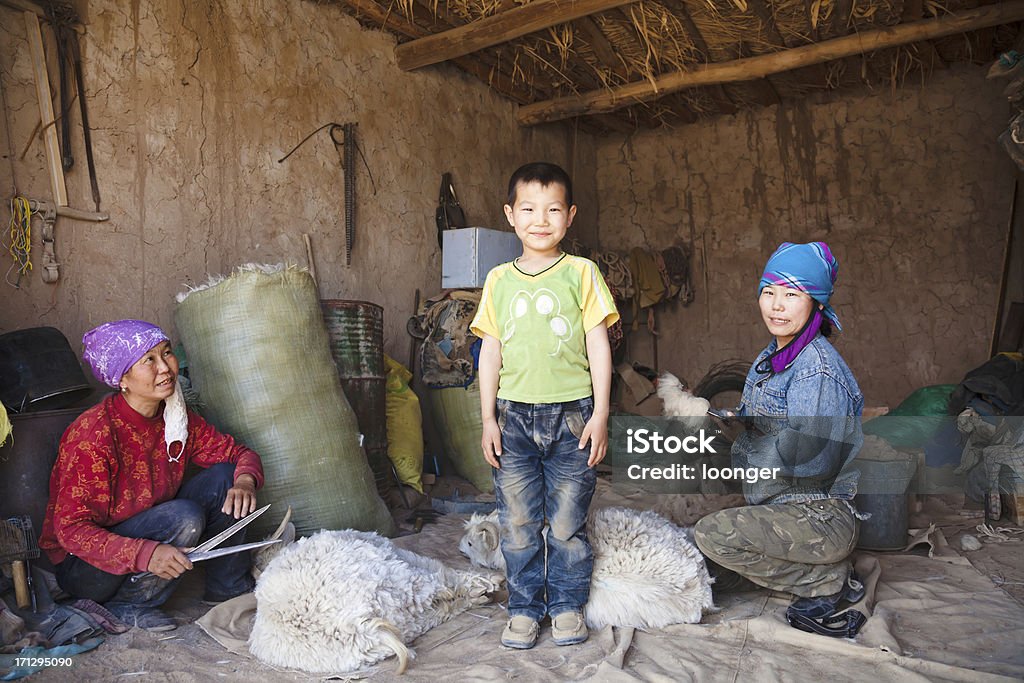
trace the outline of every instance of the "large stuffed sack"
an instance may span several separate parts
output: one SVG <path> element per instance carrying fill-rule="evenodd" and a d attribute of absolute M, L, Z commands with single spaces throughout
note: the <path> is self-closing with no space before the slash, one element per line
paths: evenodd
<path fill-rule="evenodd" d="M 360 447 L 356 417 L 343 394 L 332 358 L 314 281 L 305 269 L 248 265 L 226 278 L 212 278 L 207 286 L 179 295 L 174 321 L 188 356 L 191 382 L 201 399 L 204 416 L 222 431 L 245 443 L 261 455 L 266 483 L 259 495 L 261 502 L 293 507 L 297 533 L 307 536 L 321 529 L 350 528 L 392 534 L 395 524 L 376 490 L 373 476 Z M 252 525 L 252 536 L 262 536 L 274 528 L 263 518 Z"/>
<path fill-rule="evenodd" d="M 480 408 L 480 395 L 478 378 L 465 388 L 455 387 L 429 390 L 431 412 L 445 450 L 445 454 L 455 467 L 457 473 L 483 492 L 493 492 L 493 481 L 492 468 L 484 459 L 481 447 L 482 437 L 482 424 Z"/>
<path fill-rule="evenodd" d="M 423 494 L 422 471 L 424 448 L 422 429 L 422 416 L 418 397 L 411 388 L 412 373 L 398 362 L 385 355 L 385 363 L 387 368 L 386 385 L 386 403 L 388 456 L 394 466 L 400 481 Z"/>

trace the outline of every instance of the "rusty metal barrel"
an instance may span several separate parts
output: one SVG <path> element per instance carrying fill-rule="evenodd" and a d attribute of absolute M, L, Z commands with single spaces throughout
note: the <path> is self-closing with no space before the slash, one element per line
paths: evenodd
<path fill-rule="evenodd" d="M 364 449 L 379 492 L 384 494 L 392 485 L 391 465 L 387 452 L 386 407 L 386 369 L 383 350 L 383 307 L 370 302 L 349 300 L 328 299 L 320 301 L 330 343 L 330 350 L 336 365 L 342 388 L 356 416 L 360 431 L 364 436 Z"/>

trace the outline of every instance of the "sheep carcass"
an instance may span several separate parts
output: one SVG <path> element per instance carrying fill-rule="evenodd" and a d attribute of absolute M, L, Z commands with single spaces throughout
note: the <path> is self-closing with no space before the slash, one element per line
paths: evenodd
<path fill-rule="evenodd" d="M 344 531 L 322 531 L 283 549 L 262 572 L 256 587 L 257 612 L 249 641 L 250 652 L 264 663 L 314 672 L 350 672 L 366 667 L 394 654 L 399 658 L 398 674 L 404 671 L 412 651 L 406 645 L 422 634 L 469 608 L 487 603 L 504 580 L 501 576 L 454 570 L 433 559 L 398 548 L 390 541 L 372 532 Z"/>
<path fill-rule="evenodd" d="M 585 618 L 589 628 L 600 629 L 606 625 L 657 628 L 676 623 L 698 623 L 705 612 L 714 611 L 710 578 L 703 557 L 692 541 L 692 531 L 676 526 L 654 512 L 612 507 L 599 509 L 588 517 L 588 536 L 594 553 L 594 563 L 589 601 L 585 609 Z M 506 568 L 500 549 L 500 530 L 496 511 L 487 516 L 476 514 L 466 523 L 466 530 L 459 547 L 474 563 L 504 572 Z"/>

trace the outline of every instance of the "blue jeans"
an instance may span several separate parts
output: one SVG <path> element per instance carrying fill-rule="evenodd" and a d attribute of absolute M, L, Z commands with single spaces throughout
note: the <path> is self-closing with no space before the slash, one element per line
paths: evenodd
<path fill-rule="evenodd" d="M 227 491 L 233 484 L 234 464 L 222 463 L 203 470 L 181 487 L 175 499 L 155 506 L 109 528 L 110 532 L 129 538 L 146 538 L 179 547 L 196 546 L 203 537 L 211 537 L 227 529 L 238 520 L 221 512 Z M 168 599 L 180 579 L 166 580 L 151 574 L 132 583 L 129 575 L 117 575 L 106 572 L 77 557 L 70 555 L 56 566 L 57 581 L 61 588 L 75 597 L 86 598 L 102 604 L 118 615 L 128 609 L 157 607 Z M 206 597 L 212 599 L 224 599 L 243 593 L 252 588 L 253 583 L 249 573 L 251 562 L 250 552 L 241 552 L 206 561 Z M 217 547 L 224 547 L 244 543 L 245 533 L 244 528 Z"/>
<path fill-rule="evenodd" d="M 586 532 L 586 517 L 596 484 L 596 470 L 587 466 L 591 446 L 581 450 L 578 446 L 585 425 L 593 413 L 593 401 L 590 397 L 570 402 L 549 404 L 527 404 L 498 399 L 497 412 L 502 441 L 501 468 L 493 471 L 499 519 L 502 530 L 501 549 L 506 562 L 509 593 L 508 611 L 511 616 L 523 615 L 538 621 L 548 614 L 553 617 L 565 612 L 582 610 L 588 600 L 593 562 L 593 554 Z M 548 528 L 546 543 L 543 533 L 546 518 Z"/>

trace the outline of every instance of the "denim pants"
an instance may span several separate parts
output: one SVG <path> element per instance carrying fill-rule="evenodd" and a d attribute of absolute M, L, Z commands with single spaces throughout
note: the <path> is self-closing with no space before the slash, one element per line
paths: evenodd
<path fill-rule="evenodd" d="M 220 511 L 228 490 L 233 484 L 235 466 L 229 463 L 222 463 L 203 470 L 181 487 L 175 499 L 155 506 L 109 528 L 110 532 L 129 538 L 146 538 L 179 547 L 197 546 L 201 539 L 211 537 L 231 526 L 237 519 Z M 106 572 L 77 557 L 70 555 L 56 566 L 57 581 L 61 588 L 75 597 L 86 598 L 105 605 L 118 615 L 126 609 L 155 607 L 164 603 L 170 596 L 180 579 L 166 580 L 151 574 L 132 583 L 129 575 L 117 575 Z M 249 573 L 251 562 L 250 552 L 241 552 L 205 561 L 206 575 L 206 596 L 211 599 L 223 599 L 243 593 L 252 588 L 253 583 Z M 224 547 L 244 543 L 245 533 L 244 528 L 217 547 Z"/>
<path fill-rule="evenodd" d="M 586 532 L 587 512 L 596 486 L 596 470 L 587 465 L 591 445 L 582 450 L 578 447 L 583 430 L 593 413 L 593 401 L 590 397 L 570 402 L 549 404 L 527 404 L 498 399 L 497 410 L 502 442 L 501 469 L 494 470 L 495 491 L 501 529 L 501 550 L 506 562 L 509 593 L 508 611 L 511 616 L 523 615 L 539 621 L 547 614 L 553 617 L 565 612 L 582 610 L 588 600 L 593 563 L 593 554 Z M 548 526 L 545 543 L 545 519 Z"/>

